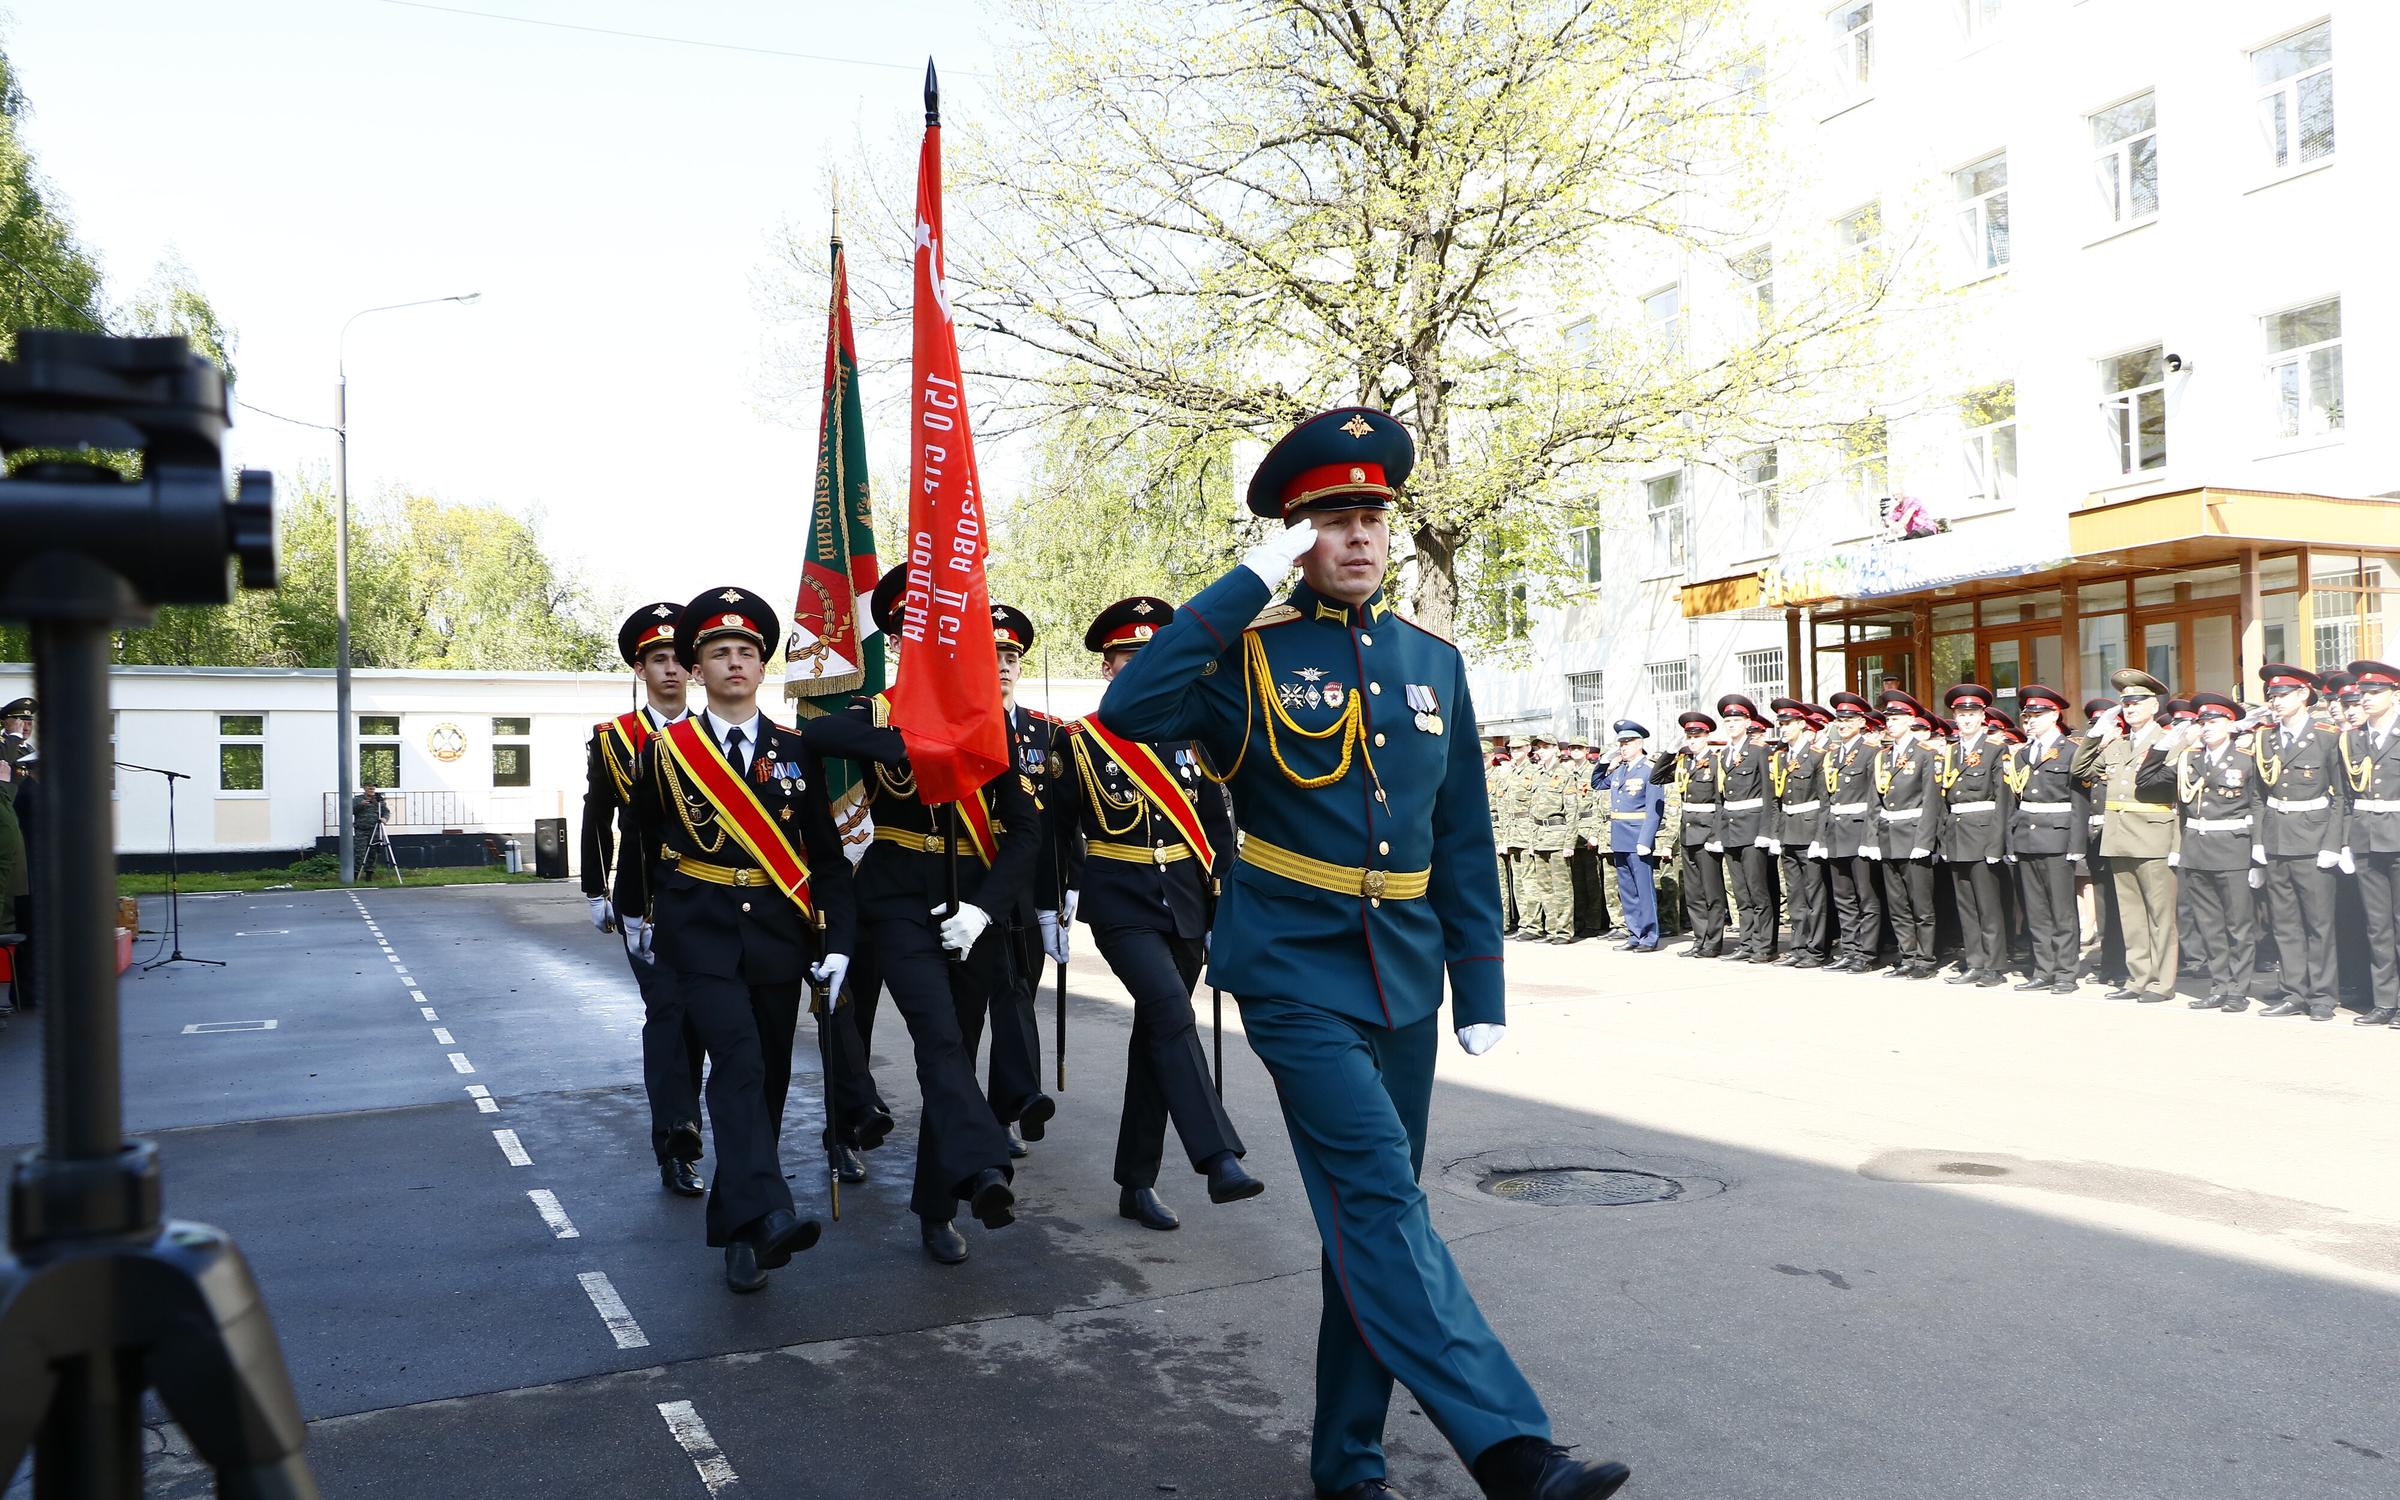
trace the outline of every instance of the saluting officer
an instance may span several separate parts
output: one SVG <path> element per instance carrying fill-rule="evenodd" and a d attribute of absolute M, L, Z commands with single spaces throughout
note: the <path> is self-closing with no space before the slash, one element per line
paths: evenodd
<path fill-rule="evenodd" d="M 1485 777 L 1487 794 L 1494 826 L 1496 866 L 1504 901 L 1503 927 L 1504 933 L 1513 933 L 1518 928 L 1519 912 L 1516 891 L 1516 874 L 1510 855 L 1509 803 L 1516 764 L 1510 736 L 1503 733 L 1490 735 Z"/>
<path fill-rule="evenodd" d="M 1944 805 L 1939 855 L 1951 868 L 1953 894 L 1960 925 L 1965 969 L 1948 982 L 1994 988 L 2006 981 L 2002 970 L 2008 961 L 2007 920 L 2000 893 L 2000 860 L 2006 852 L 2010 794 L 2003 774 L 2005 750 L 1988 732 L 1984 716 L 1992 701 L 1991 689 L 1975 683 L 1960 683 L 1947 690 L 1943 701 L 1954 717 L 1959 737 L 1948 753 L 1942 780 Z"/>
<path fill-rule="evenodd" d="M 2267 918 L 2277 948 L 2282 997 L 2259 1014 L 2278 1018 L 2306 1014 L 2314 1021 L 2331 1021 L 2339 1005 L 2338 952 L 2334 930 L 2335 874 L 2344 846 L 2348 788 L 2338 729 L 2318 714 L 2316 674 L 2290 663 L 2271 663 L 2259 669 L 2275 722 L 2262 728 L 2252 750 L 2265 795 L 2258 852 L 2264 865 Z"/>
<path fill-rule="evenodd" d="M 622 894 L 647 920 L 646 951 L 671 970 L 693 1028 L 711 1061 L 706 1091 L 717 1164 L 707 1203 L 708 1245 L 724 1248 L 726 1282 L 736 1293 L 757 1291 L 770 1271 L 817 1242 L 818 1223 L 798 1218 L 780 1164 L 779 1139 L 802 989 L 811 978 L 839 991 L 857 933 L 850 875 L 818 768 L 801 735 L 767 720 L 757 707 L 767 656 L 781 636 L 774 610 L 753 594 L 731 587 L 706 592 L 685 606 L 675 642 L 679 658 L 708 694 L 710 709 L 660 726 L 641 753 L 633 793 L 641 854 L 637 878 Z"/>
<path fill-rule="evenodd" d="M 1940 846 L 1945 805 L 1940 785 L 1945 765 L 1944 749 L 1929 733 L 1936 717 L 1907 692 L 1892 688 L 1880 701 L 1891 743 L 1874 758 L 1874 782 L 1878 803 L 1878 832 L 1886 898 L 1898 953 L 1892 976 L 1916 980 L 1928 979 L 1936 972 L 1935 938 L 1934 855 Z"/>
<path fill-rule="evenodd" d="M 1624 936 L 1619 946 L 1625 951 L 1656 952 L 1661 942 L 1656 883 L 1657 852 L 1664 824 L 1665 794 L 1644 751 L 1648 729 L 1629 718 L 1613 724 L 1618 746 L 1616 757 L 1603 774 L 1602 787 L 1608 806 L 1609 859 L 1614 869 Z"/>
<path fill-rule="evenodd" d="M 1216 903 L 1220 862 L 1230 857 L 1236 840 L 1224 796 L 1194 741 L 1126 741 L 1095 714 L 1067 725 L 1066 769 L 1056 809 L 1084 915 L 1104 959 L 1134 999 L 1135 1010 L 1114 1168 L 1121 1216 L 1157 1230 L 1174 1230 L 1181 1221 L 1155 1192 L 1170 1117 L 1193 1170 L 1204 1175 L 1212 1204 L 1253 1198 L 1265 1188 L 1240 1165 L 1245 1148 L 1211 1083 L 1192 1007 Z M 1175 614 L 1165 600 L 1137 595 L 1106 607 L 1088 627 L 1084 646 L 1102 657 L 1102 676 L 1110 680 Z"/>
<path fill-rule="evenodd" d="M 1717 829 L 1739 922 L 1730 959 L 1762 964 L 1774 962 L 1778 946 L 1779 904 L 1774 872 L 1774 813 L 1769 810 L 1771 748 L 1760 742 L 1767 727 L 1764 717 L 1748 696 L 1728 693 L 1718 700 L 1717 711 L 1723 723 L 1725 743 L 1717 755 L 1720 796 Z"/>
<path fill-rule="evenodd" d="M 1496 1042 L 1504 1017 L 1498 909 L 1484 787 L 1464 664 L 1456 648 L 1395 615 L 1382 593 L 1389 542 L 1385 513 L 1414 457 L 1406 430 L 1382 412 L 1352 407 L 1308 420 L 1269 452 L 1251 481 L 1250 509 L 1294 523 L 1188 604 L 1110 683 L 1100 717 L 1128 739 L 1198 739 L 1229 777 L 1244 841 L 1226 883 L 1211 974 L 1237 997 L 1250 1043 L 1273 1076 L 1325 1251 L 1311 1476 L 1319 1493 L 1355 1500 L 1388 1493 L 1381 1439 L 1393 1379 L 1402 1382 L 1494 1500 L 1595 1500 L 1624 1483 L 1624 1466 L 1580 1461 L 1553 1443 L 1540 1402 L 1475 1307 L 1419 1187 L 1445 971 L 1460 1044 L 1475 1054 Z M 1304 557 L 1305 581 L 1273 605 L 1270 590 Z"/>
<path fill-rule="evenodd" d="M 1773 836 L 1780 848 L 1779 862 L 1783 889 L 1787 893 L 1792 931 L 1790 949 L 1777 962 L 1800 970 L 1823 967 L 1830 961 L 1832 938 L 1828 880 L 1823 779 L 1824 751 L 1817 736 L 1824 727 L 1824 710 L 1789 697 L 1775 697 L 1770 704 L 1781 740 L 1770 768 L 1770 781 L 1776 801 Z"/>
<path fill-rule="evenodd" d="M 2363 911 L 2366 946 L 2371 955 L 2371 1007 L 2355 1024 L 2400 1026 L 2400 669 L 2377 660 L 2349 662 L 2361 696 L 2360 723 L 2344 731 L 2340 745 L 2349 804 L 2346 848 L 2353 856 Z"/>
<path fill-rule="evenodd" d="M 2041 684 L 2029 684 L 2018 693 L 2025 738 L 2003 761 L 2010 800 L 2006 850 L 2017 871 L 2031 952 L 2031 975 L 2015 989 L 2075 993 L 2079 959 L 2079 936 L 2074 877 L 2086 839 L 2073 774 L 2073 745 L 2061 729 L 2067 702 L 2061 692 Z"/>
<path fill-rule="evenodd" d="M 996 603 L 990 609 L 1004 714 L 1016 770 L 1032 783 L 1037 804 L 1039 845 L 1029 880 L 1018 890 L 1006 913 L 994 913 L 1010 963 L 995 974 L 989 997 L 992 1040 L 987 1069 L 987 1097 L 997 1117 L 1033 1142 L 1043 1139 L 1057 1103 L 1042 1087 L 1041 1049 L 1034 997 L 1045 952 L 1063 961 L 1065 924 L 1072 922 L 1076 894 L 1062 883 L 1064 874 L 1053 812 L 1058 774 L 1063 770 L 1056 723 L 1050 717 L 1018 704 L 1017 691 L 1022 660 L 1034 642 L 1034 627 L 1026 614 L 1010 605 Z M 1012 1157 L 1024 1152 L 1012 1141 Z"/>
<path fill-rule="evenodd" d="M 589 901 L 592 923 L 601 933 L 619 933 L 643 1002 L 642 1061 L 653 1148 L 663 1187 L 684 1196 L 700 1196 L 706 1188 L 691 1163 L 701 1157 L 700 1100 L 703 1052 L 692 1033 L 671 964 L 663 963 L 643 935 L 643 907 L 633 897 L 641 884 L 641 851 L 632 799 L 640 755 L 658 730 L 685 717 L 687 671 L 678 657 L 676 635 L 683 605 L 656 600 L 631 612 L 618 631 L 619 652 L 643 687 L 644 705 L 595 725 L 587 747 L 587 783 L 581 825 L 581 888 Z M 623 855 L 611 884 L 610 869 L 621 834 Z"/>
<path fill-rule="evenodd" d="M 1724 848 L 1717 835 L 1720 815 L 1717 751 L 1708 738 L 1717 729 L 1717 719 L 1696 709 L 1681 714 L 1677 722 L 1685 737 L 1679 750 L 1665 752 L 1652 763 L 1654 780 L 1672 780 L 1678 792 L 1679 837 L 1683 858 L 1681 892 L 1685 921 L 1693 936 L 1692 946 L 1681 951 L 1681 957 L 1713 958 L 1722 956 L 1727 918 Z"/>
<path fill-rule="evenodd" d="M 1843 690 L 1830 699 L 1834 740 L 1820 766 L 1826 814 L 1822 837 L 1826 850 L 1838 956 L 1830 971 L 1860 973 L 1879 967 L 1884 914 L 1879 863 L 1881 856 L 1877 782 L 1879 753 L 1868 734 L 1882 725 L 1881 714 L 1860 694 Z"/>
<path fill-rule="evenodd" d="M 2181 821 L 2177 852 L 2170 857 L 2178 870 L 2180 899 L 2189 905 L 2192 920 L 2183 938 L 2191 952 L 2184 967 L 2204 970 L 2211 984 L 2207 995 L 2188 1004 L 2194 1010 L 2219 1009 L 2235 1013 L 2246 1009 L 2256 946 L 2253 888 L 2262 881 L 2253 861 L 2263 791 L 2256 762 L 2233 749 L 2233 728 L 2244 712 L 2237 700 L 2211 691 L 2193 694 L 2193 725 L 2171 731 L 2144 760 L 2138 774 L 2138 792 L 2147 800 L 2165 802 L 2179 810 Z M 2164 1001 L 2166 994 L 2144 994 L 2144 1003 Z"/>
<path fill-rule="evenodd" d="M 2165 731 L 2156 718 L 2166 687 L 2140 668 L 2122 668 L 2110 676 L 2120 698 L 2114 710 L 2101 716 L 2074 760 L 2074 775 L 2091 790 L 2103 816 L 2101 852 L 2107 860 L 2124 942 L 2126 973 L 2122 986 L 2105 997 L 2116 1001 L 2174 994 L 2178 967 L 2178 920 L 2175 871 L 2166 859 L 2177 850 L 2178 821 L 2172 809 L 2138 798 L 2139 765 Z"/>

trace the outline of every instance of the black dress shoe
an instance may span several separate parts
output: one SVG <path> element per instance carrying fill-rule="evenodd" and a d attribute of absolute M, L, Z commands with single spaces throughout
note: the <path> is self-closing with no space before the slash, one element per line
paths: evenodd
<path fill-rule="evenodd" d="M 670 1127 L 665 1140 L 666 1157 L 671 1160 L 688 1163 L 700 1159 L 703 1154 L 702 1136 L 698 1124 L 687 1122 Z"/>
<path fill-rule="evenodd" d="M 1908 968 L 1907 977 L 1916 980 L 1931 980 L 1938 974 L 1938 967 L 1932 962 L 1923 962 Z"/>
<path fill-rule="evenodd" d="M 2250 1002 L 2248 997 L 2239 995 L 2225 997 L 2221 1004 L 2221 1014 L 2240 1014 L 2248 1009 Z"/>
<path fill-rule="evenodd" d="M 839 1182 L 847 1184 L 859 1184 L 866 1180 L 866 1171 L 862 1160 L 856 1151 L 847 1146 L 838 1145 L 828 1150 L 828 1166 Z"/>
<path fill-rule="evenodd" d="M 795 1254 L 813 1248 L 822 1233 L 818 1221 L 800 1219 L 792 1210 L 776 1209 L 763 1216 L 749 1232 L 747 1237 L 756 1248 L 756 1264 L 763 1270 L 778 1269 L 788 1264 Z"/>
<path fill-rule="evenodd" d="M 2329 1003 L 2311 1005 L 2308 1009 L 2309 1018 L 2315 1022 L 2331 1022 L 2335 1017 L 2337 1007 Z"/>
<path fill-rule="evenodd" d="M 2051 989 L 2052 981 L 2047 975 L 2037 975 L 2024 982 L 2018 984 L 2013 987 L 2016 992 L 2030 992 Z"/>
<path fill-rule="evenodd" d="M 1803 950 L 1794 950 L 1783 954 L 1774 960 L 1777 965 L 1789 967 L 1795 965 L 1802 957 L 1806 956 Z"/>
<path fill-rule="evenodd" d="M 2107 992 L 2102 998 L 2113 1001 L 2136 1000 L 2140 999 L 2140 992 L 2127 988 L 2120 987 Z"/>
<path fill-rule="evenodd" d="M 2007 982 L 2007 975 L 1997 970 L 1984 970 L 1979 975 L 1976 982 L 1979 987 L 1991 988 L 2000 986 Z"/>
<path fill-rule="evenodd" d="M 2222 995 L 2213 993 L 2205 997 L 2192 1000 L 2188 1003 L 2187 1008 L 2197 1011 L 2218 1009 L 2226 1000 Z"/>
<path fill-rule="evenodd" d="M 706 1190 L 703 1181 L 687 1160 L 669 1160 L 659 1164 L 662 1186 L 676 1194 L 689 1197 L 702 1196 Z"/>
<path fill-rule="evenodd" d="M 1121 1187 L 1118 1213 L 1120 1217 L 1132 1220 L 1152 1230 L 1171 1231 L 1180 1228 L 1180 1219 L 1160 1198 L 1154 1188 L 1137 1188 Z"/>
<path fill-rule="evenodd" d="M 2261 1018 L 2283 1018 L 2307 1014 L 2307 1007 L 2295 1001 L 2286 999 L 2272 1004 L 2260 1012 Z"/>
<path fill-rule="evenodd" d="M 1621 1463 L 1578 1460 L 1563 1446 L 1532 1438 L 1515 1438 L 1499 1444 L 1476 1459 L 1471 1469 L 1487 1500 L 1602 1500 L 1616 1493 L 1630 1477 L 1630 1470 Z"/>
<path fill-rule="evenodd" d="M 2144 992 L 2137 996 L 2137 1003 L 2146 1005 L 2163 1003 L 2172 998 L 2172 992 Z"/>
<path fill-rule="evenodd" d="M 1057 1111 L 1055 1100 L 1047 1094 L 1037 1093 L 1025 1106 L 1016 1123 L 1024 1141 L 1035 1142 L 1044 1139 L 1047 1122 L 1054 1117 Z"/>
<path fill-rule="evenodd" d="M 1948 978 L 1944 982 L 1953 985 L 1973 985 L 1981 983 L 1982 971 L 1971 968 Z"/>
<path fill-rule="evenodd" d="M 1790 965 L 1796 970 L 1811 970 L 1829 967 L 1829 960 L 1811 953 L 1804 953 Z"/>
<path fill-rule="evenodd" d="M 1779 961 L 1777 956 L 1770 950 L 1750 953 L 1747 958 L 1748 962 L 1759 965 L 1776 965 Z"/>
<path fill-rule="evenodd" d="M 1213 1158 L 1207 1168 L 1207 1192 L 1212 1203 L 1223 1204 L 1251 1198 L 1263 1193 L 1265 1184 L 1247 1172 L 1238 1158 L 1226 1151 Z"/>
<path fill-rule="evenodd" d="M 2065 995 L 2072 995 L 2078 992 L 2079 986 L 2078 981 L 2070 976 L 2062 976 L 2052 982 L 2050 988 L 2053 993 Z"/>
<path fill-rule="evenodd" d="M 921 1220 L 921 1241 L 928 1254 L 938 1263 L 944 1265 L 956 1265 L 967 1259 L 969 1254 L 968 1244 L 951 1220 Z"/>
<path fill-rule="evenodd" d="M 1317 1500 L 1406 1500 L 1403 1495 L 1382 1478 L 1373 1478 L 1348 1485 L 1337 1491 L 1316 1490 Z"/>
<path fill-rule="evenodd" d="M 967 1196 L 970 1211 L 986 1229 L 997 1229 L 1012 1224 L 1014 1197 L 1007 1175 L 1001 1168 L 982 1169 L 971 1181 Z"/>
<path fill-rule="evenodd" d="M 1008 1146 L 1009 1156 L 1013 1159 L 1021 1159 L 1030 1155 L 1030 1149 L 1019 1136 L 1013 1125 L 1007 1129 Z"/>
<path fill-rule="evenodd" d="M 759 1265 L 755 1248 L 748 1240 L 738 1239 L 725 1248 L 725 1278 L 729 1289 L 737 1293 L 753 1293 L 765 1287 L 768 1279 Z"/>
<path fill-rule="evenodd" d="M 2391 1025 L 2396 1018 L 2400 1018 L 2400 1007 L 2379 1006 L 2354 1020 L 2353 1024 L 2359 1026 Z"/>
<path fill-rule="evenodd" d="M 894 1118 L 888 1110 L 879 1107 L 872 1110 L 852 1130 L 857 1149 L 864 1151 L 874 1150 L 882 1144 L 894 1127 Z"/>

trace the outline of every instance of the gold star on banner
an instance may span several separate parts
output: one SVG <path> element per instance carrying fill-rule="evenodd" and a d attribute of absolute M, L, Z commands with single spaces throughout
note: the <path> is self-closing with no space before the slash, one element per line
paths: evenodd
<path fill-rule="evenodd" d="M 1355 415 L 1342 426 L 1341 430 L 1356 438 L 1363 438 L 1371 434 L 1374 429 L 1362 416 Z"/>

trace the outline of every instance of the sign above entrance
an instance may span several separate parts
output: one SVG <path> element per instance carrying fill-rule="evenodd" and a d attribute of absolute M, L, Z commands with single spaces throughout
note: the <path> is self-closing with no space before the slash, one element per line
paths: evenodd
<path fill-rule="evenodd" d="M 1977 579 L 2022 575 L 2057 567 L 2070 560 L 2062 527 L 2025 526 L 2021 517 L 2011 517 L 2011 527 L 1974 526 L 1902 540 L 1880 539 L 1816 551 L 1790 554 L 1760 569 L 1760 604 L 1768 606 L 1797 606 L 1837 600 L 1889 597 Z"/>

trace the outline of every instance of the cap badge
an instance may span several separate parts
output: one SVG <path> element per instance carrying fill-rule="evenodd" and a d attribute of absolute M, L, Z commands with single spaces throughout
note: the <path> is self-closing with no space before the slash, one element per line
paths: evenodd
<path fill-rule="evenodd" d="M 1359 466 L 1352 466 L 1349 471 L 1349 479 L 1351 483 L 1365 483 L 1366 475 L 1364 468 Z"/>
<path fill-rule="evenodd" d="M 657 626 L 653 632 L 655 638 L 663 640 L 672 640 L 675 636 L 675 630 L 672 624 Z"/>
<path fill-rule="evenodd" d="M 1146 625 L 1136 625 L 1133 634 L 1133 638 L 1138 641 L 1146 641 L 1152 638 L 1155 632 L 1153 627 Z"/>
<path fill-rule="evenodd" d="M 729 604 L 738 603 L 743 597 L 739 590 L 728 588 L 719 595 L 720 599 Z"/>
<path fill-rule="evenodd" d="M 1139 616 L 1145 616 L 1154 611 L 1146 598 L 1136 603 L 1132 612 Z"/>
<path fill-rule="evenodd" d="M 1355 438 L 1362 439 L 1370 435 L 1374 429 L 1361 415 L 1354 415 L 1339 429 Z"/>
<path fill-rule="evenodd" d="M 674 612 L 671 606 L 662 603 L 652 610 L 653 615 L 660 618 L 666 618 Z"/>

